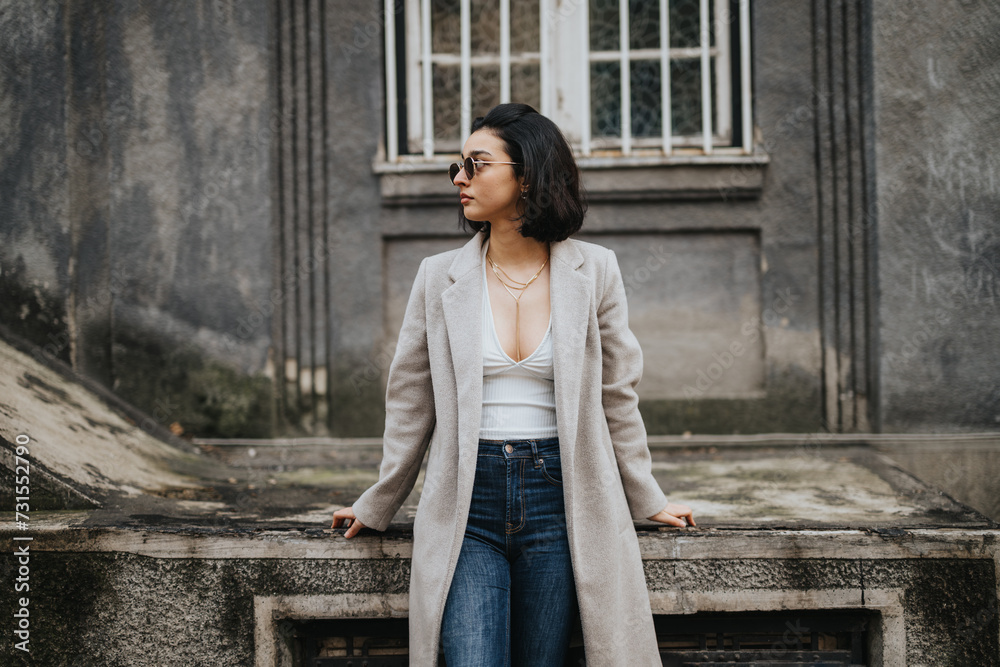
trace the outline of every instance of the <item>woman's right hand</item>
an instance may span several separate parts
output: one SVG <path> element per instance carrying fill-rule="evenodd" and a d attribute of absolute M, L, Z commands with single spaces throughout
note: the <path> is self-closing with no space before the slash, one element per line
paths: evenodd
<path fill-rule="evenodd" d="M 676 527 L 696 526 L 692 510 L 688 505 L 669 503 L 666 507 L 654 516 L 648 517 L 649 520 L 661 522 Z"/>
<path fill-rule="evenodd" d="M 334 512 L 333 517 L 333 521 L 331 527 L 333 529 L 339 528 L 343 523 L 347 529 L 344 535 L 345 538 L 351 538 L 359 532 L 361 528 L 366 527 L 356 517 L 352 507 L 346 507 Z"/>

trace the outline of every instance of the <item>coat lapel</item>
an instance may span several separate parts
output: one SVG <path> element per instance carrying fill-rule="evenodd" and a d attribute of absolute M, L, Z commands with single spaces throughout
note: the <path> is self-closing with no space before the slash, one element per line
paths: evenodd
<path fill-rule="evenodd" d="M 581 371 L 584 367 L 585 344 L 590 315 L 592 280 L 578 270 L 585 259 L 573 241 L 569 239 L 551 244 L 550 293 L 550 305 L 552 313 L 553 354 L 556 414 L 563 461 L 571 462 L 573 445 L 576 441 L 581 381 Z"/>
<path fill-rule="evenodd" d="M 481 251 L 484 236 L 480 231 L 461 248 L 450 266 L 448 275 L 452 283 L 442 294 L 442 303 L 449 346 L 457 385 L 458 409 L 459 468 L 464 470 L 467 465 L 471 465 L 473 472 L 478 451 L 478 437 L 481 421 L 482 387 L 482 301 Z M 466 476 L 462 475 L 459 480 L 464 480 Z"/>

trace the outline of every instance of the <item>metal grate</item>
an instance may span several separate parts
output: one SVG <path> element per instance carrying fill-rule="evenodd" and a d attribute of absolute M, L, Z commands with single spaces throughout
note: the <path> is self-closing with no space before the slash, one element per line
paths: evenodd
<path fill-rule="evenodd" d="M 408 620 L 404 619 L 345 619 L 302 622 L 296 625 L 293 635 L 296 640 L 297 653 L 294 663 L 297 667 L 405 667 L 409 664 L 408 647 Z"/>
<path fill-rule="evenodd" d="M 662 663 L 666 667 L 864 667 L 867 663 L 867 629 L 872 615 L 853 611 L 796 611 L 790 612 L 719 613 L 684 616 L 653 616 Z M 293 627 L 295 667 L 406 667 L 409 663 L 407 618 L 398 619 L 335 619 L 297 622 Z M 586 664 L 582 645 L 574 641 L 564 664 L 581 667 Z"/>
<path fill-rule="evenodd" d="M 797 611 L 785 612 L 714 614 L 697 614 L 689 617 L 659 616 L 654 618 L 664 667 L 706 667 L 712 665 L 732 667 L 736 665 L 786 667 L 796 666 L 829 667 L 861 667 L 866 665 L 866 630 L 869 619 L 867 615 L 850 612 L 829 612 Z"/>

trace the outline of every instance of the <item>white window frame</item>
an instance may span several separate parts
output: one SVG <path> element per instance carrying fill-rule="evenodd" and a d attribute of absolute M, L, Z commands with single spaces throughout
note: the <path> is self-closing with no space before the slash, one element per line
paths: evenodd
<path fill-rule="evenodd" d="M 730 17 L 728 0 L 699 0 L 701 19 L 700 43 L 697 47 L 629 50 L 628 1 L 620 0 L 620 49 L 616 51 L 590 52 L 588 0 L 540 0 L 540 52 L 511 55 L 510 48 L 510 0 L 500 0 L 500 52 L 492 56 L 471 56 L 470 0 L 460 0 L 460 53 L 431 53 L 431 0 L 406 0 L 406 50 L 407 130 L 412 152 L 406 156 L 398 154 L 397 90 L 395 0 L 385 0 L 386 106 L 386 161 L 390 163 L 439 161 L 439 156 L 456 154 L 455 146 L 436 146 L 433 135 L 432 65 L 437 64 L 460 65 L 461 137 L 468 136 L 471 126 L 471 66 L 496 63 L 500 71 L 500 102 L 510 102 L 510 64 L 538 62 L 540 66 L 541 112 L 562 128 L 580 157 L 670 156 L 680 152 L 690 155 L 751 155 L 753 150 L 750 67 L 750 0 L 739 0 L 738 16 Z M 665 111 L 661 138 L 636 138 L 631 136 L 630 62 L 660 59 L 662 76 L 661 108 L 670 110 L 670 59 L 700 58 L 702 123 L 700 136 L 673 136 L 670 114 Z M 590 99 L 590 63 L 609 60 L 621 62 L 621 138 L 595 138 L 591 136 Z M 740 76 L 741 146 L 731 146 L 732 124 L 730 89 L 733 75 Z M 739 29 L 740 73 L 730 72 L 730 28 Z M 660 0 L 660 45 L 666 44 L 669 31 L 668 0 Z M 716 46 L 709 46 L 709 3 L 714 3 Z M 716 84 L 713 94 L 710 84 L 710 64 L 714 59 Z"/>

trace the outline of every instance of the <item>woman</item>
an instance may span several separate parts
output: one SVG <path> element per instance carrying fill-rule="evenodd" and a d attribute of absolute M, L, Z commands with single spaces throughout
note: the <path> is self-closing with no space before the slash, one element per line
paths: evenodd
<path fill-rule="evenodd" d="M 383 459 L 379 480 L 352 505 L 334 513 L 333 528 L 350 524 L 344 536 L 351 539 L 364 525 L 383 531 L 412 488 L 428 444 L 430 453 L 415 520 L 410 589 L 410 665 L 436 666 L 439 642 L 449 667 L 497 665 L 561 665 L 575 618 L 581 621 L 587 665 L 661 665 L 633 519 L 647 518 L 678 527 L 695 524 L 690 507 L 669 503 L 651 474 L 650 457 L 634 388 L 642 374 L 642 353 L 628 325 L 624 286 L 614 252 L 600 246 L 567 238 L 581 227 L 585 208 L 580 197 L 579 174 L 570 149 L 557 126 L 527 105 L 502 103 L 476 122 L 450 177 L 459 190 L 462 220 L 478 232 L 464 247 L 423 259 L 414 282 L 388 379 Z"/>

